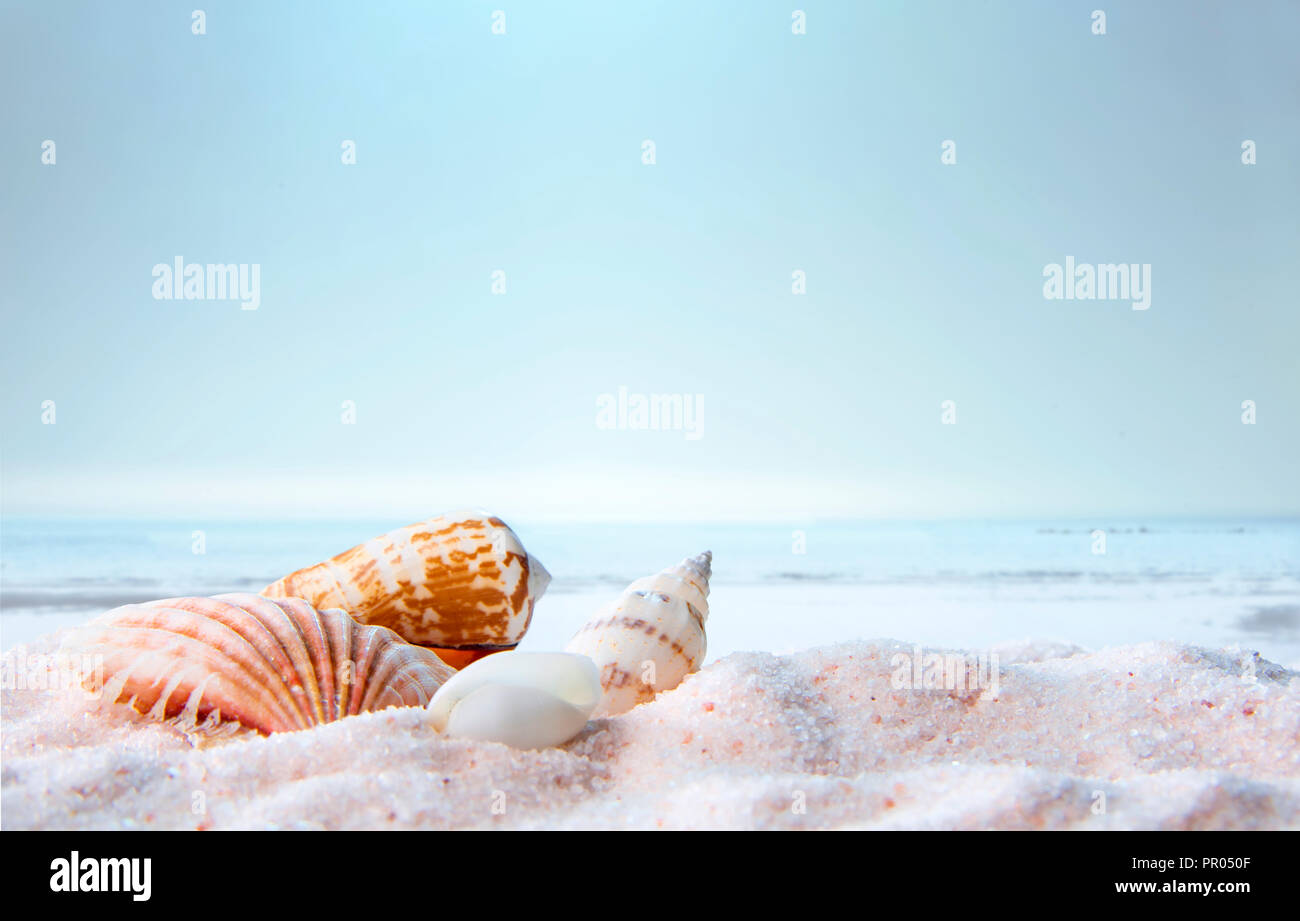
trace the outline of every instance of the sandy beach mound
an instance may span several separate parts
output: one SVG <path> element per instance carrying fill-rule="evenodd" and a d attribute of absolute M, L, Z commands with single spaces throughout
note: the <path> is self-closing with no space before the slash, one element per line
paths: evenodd
<path fill-rule="evenodd" d="M 1151 643 L 1091 652 L 1045 645 L 999 649 L 996 689 L 985 679 L 976 687 L 908 687 L 914 649 L 881 640 L 838 645 L 785 656 L 756 653 L 733 654 L 690 676 L 680 688 L 617 718 L 594 721 L 563 749 L 521 753 L 498 745 L 439 739 L 417 708 L 364 715 L 306 731 L 230 741 L 197 749 L 168 727 L 93 708 L 77 692 L 8 688 L 2 693 L 3 819 L 4 828 L 990 828 L 1271 828 L 1300 826 L 1300 683 L 1294 674 L 1243 652 Z M 49 639 L 13 655 L 47 652 Z"/>

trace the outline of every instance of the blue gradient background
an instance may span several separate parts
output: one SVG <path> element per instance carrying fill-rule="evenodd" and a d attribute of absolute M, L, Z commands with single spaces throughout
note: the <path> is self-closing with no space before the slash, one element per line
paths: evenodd
<path fill-rule="evenodd" d="M 206 3 L 207 35 L 190 34 L 190 4 L 5 3 L 0 9 L 0 227 L 2 511 L 19 515 L 423 515 L 440 508 L 482 504 L 505 516 L 634 519 L 1155 515 L 1297 515 L 1300 396 L 1296 271 L 1300 240 L 1300 70 L 1294 50 L 1300 7 L 1293 3 L 806 3 L 808 35 L 790 34 L 790 3 L 506 5 L 508 35 L 490 34 L 494 2 L 477 4 Z M 1042 267 L 1070 255 L 1080 262 L 1152 263 L 1152 308 L 1135 313 L 1125 301 L 1044 301 Z M 261 263 L 261 304 L 153 300 L 151 268 L 180 254 L 188 261 Z M 596 397 L 623 385 L 634 391 L 703 394 L 703 437 L 596 429 Z M 1091 35 L 1089 12 L 1104 5 L 1109 35 Z M 1240 165 L 1242 139 L 1257 141 L 1258 165 Z M 957 401 L 958 425 L 940 425 L 941 401 Z M 340 164 L 341 140 L 356 140 L 358 165 Z M 940 165 L 940 143 L 956 140 L 958 165 Z M 1258 402 L 1258 425 L 1240 424 L 1243 399 Z M 40 165 L 43 139 L 57 141 L 57 166 Z M 492 270 L 507 271 L 508 295 L 490 294 Z M 41 425 L 41 401 L 56 400 L 58 425 Z M 340 425 L 341 401 L 357 402 L 357 425 Z M 808 272 L 807 295 L 790 294 L 794 268 Z M 644 138 L 657 142 L 657 166 L 639 161 Z"/>

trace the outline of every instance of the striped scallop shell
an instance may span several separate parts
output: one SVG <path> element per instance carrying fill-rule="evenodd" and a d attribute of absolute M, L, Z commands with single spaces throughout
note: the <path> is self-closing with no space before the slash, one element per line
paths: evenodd
<path fill-rule="evenodd" d="M 182 597 L 117 607 L 75 631 L 64 643 L 64 651 L 102 659 L 102 666 L 86 679 L 88 689 L 102 692 L 101 703 L 125 703 L 140 713 L 201 735 L 238 730 L 240 725 L 264 734 L 302 729 L 356 714 L 400 706 L 425 706 L 453 672 L 430 651 L 407 643 L 386 628 L 361 625 L 341 610 L 318 610 L 300 599 L 268 599 L 244 592 L 211 597 Z"/>
<path fill-rule="evenodd" d="M 551 577 L 536 559 L 528 555 L 512 530 L 498 518 L 479 513 L 459 513 L 434 518 L 394 530 L 341 553 L 331 559 L 288 575 L 262 590 L 267 597 L 301 597 L 317 607 L 341 607 L 363 623 L 389 627 L 410 642 L 444 649 L 489 651 L 515 647 L 528 628 L 536 601 L 543 593 Z M 454 659 L 458 667 L 476 656 L 470 652 Z"/>
<path fill-rule="evenodd" d="M 633 581 L 618 599 L 600 611 L 575 634 L 564 650 L 590 657 L 599 669 L 603 692 L 601 702 L 593 714 L 597 717 L 614 716 L 652 699 L 659 692 L 677 687 L 686 675 L 698 669 L 706 653 L 705 621 L 708 615 L 708 597 L 712 555 L 708 551 L 659 573 Z"/>

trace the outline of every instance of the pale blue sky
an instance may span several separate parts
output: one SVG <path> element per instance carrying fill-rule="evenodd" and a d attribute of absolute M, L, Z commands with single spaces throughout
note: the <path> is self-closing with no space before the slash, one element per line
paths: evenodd
<path fill-rule="evenodd" d="M 0 6 L 0 222 L 3 508 L 5 514 L 421 514 L 478 504 L 508 515 L 567 518 L 737 518 L 1299 514 L 1300 396 L 1296 270 L 1300 241 L 1299 5 L 1292 3 L 806 3 L 808 34 L 790 34 L 791 3 L 517 4 L 207 3 L 207 35 L 190 34 L 190 3 L 21 3 Z M 151 267 L 180 255 L 188 261 L 261 264 L 261 308 L 242 312 L 234 302 L 153 300 Z M 1119 301 L 1045 301 L 1042 267 L 1065 259 L 1152 264 L 1152 308 L 1142 313 Z M 702 437 L 596 428 L 596 398 L 623 385 L 636 392 L 702 394 Z M 1108 35 L 1091 34 L 1089 12 L 1105 7 Z M 507 35 L 490 34 L 492 9 L 506 9 Z M 791 295 L 791 270 L 807 271 L 807 295 Z M 941 401 L 957 402 L 958 424 L 940 425 Z M 939 163 L 944 139 L 957 141 L 957 165 Z M 1257 142 L 1258 164 L 1241 165 L 1240 143 Z M 1258 424 L 1240 424 L 1244 399 L 1257 401 Z M 340 163 L 342 140 L 356 140 L 357 165 Z M 490 293 L 492 270 L 506 270 L 507 295 Z M 56 401 L 57 425 L 41 425 L 41 401 Z M 57 141 L 57 165 L 39 162 L 44 139 Z M 357 424 L 340 424 L 341 401 L 356 401 Z M 657 164 L 641 164 L 642 140 L 656 141 Z"/>

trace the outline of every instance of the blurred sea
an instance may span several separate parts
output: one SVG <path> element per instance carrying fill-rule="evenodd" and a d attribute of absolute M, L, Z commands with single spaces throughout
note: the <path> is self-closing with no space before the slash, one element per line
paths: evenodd
<path fill-rule="evenodd" d="M 1091 521 L 833 522 L 795 524 L 553 524 L 510 521 L 529 551 L 542 560 L 554 577 L 523 646 L 557 649 L 590 614 L 630 581 L 705 549 L 714 551 L 714 578 L 709 627 L 710 659 L 744 648 L 780 652 L 849 639 L 887 637 L 938 647 L 975 649 L 1028 639 L 1048 639 L 1094 648 L 1163 639 L 1213 646 L 1242 645 L 1290 667 L 1300 667 L 1300 520 L 1179 521 Z M 177 595 L 256 589 L 405 521 L 272 521 L 200 522 L 5 518 L 0 525 L 0 647 L 6 649 L 119 604 Z M 1105 530 L 1105 554 L 1094 553 L 1093 530 Z M 197 530 L 203 531 L 204 553 L 194 553 Z"/>

